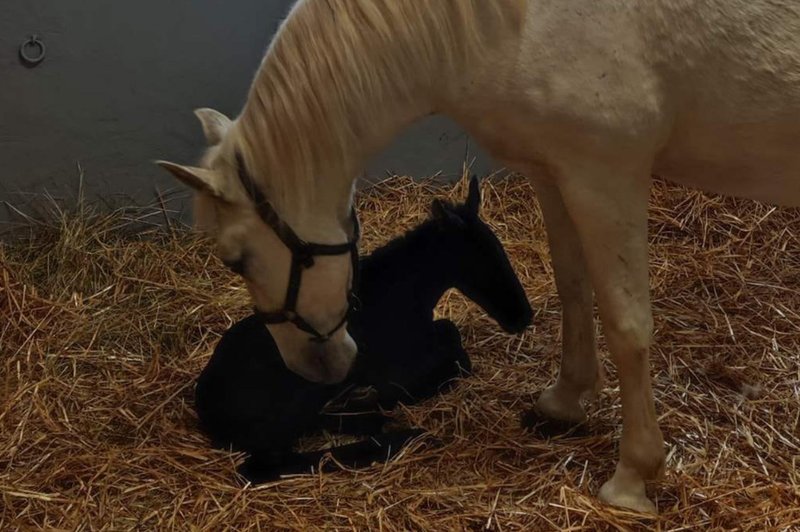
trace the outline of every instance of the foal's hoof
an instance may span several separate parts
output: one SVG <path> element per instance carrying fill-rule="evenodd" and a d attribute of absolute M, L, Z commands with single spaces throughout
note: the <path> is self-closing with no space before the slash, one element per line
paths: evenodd
<path fill-rule="evenodd" d="M 377 409 L 380 397 L 377 389 L 371 386 L 355 388 L 346 399 L 343 408 L 350 410 L 357 410 L 368 411 Z"/>
<path fill-rule="evenodd" d="M 602 501 L 607 504 L 644 514 L 657 515 L 656 505 L 646 496 L 644 481 L 621 481 L 616 474 L 602 486 L 598 494 L 598 498 Z"/>
<path fill-rule="evenodd" d="M 343 394 L 331 400 L 323 409 L 324 412 L 333 414 L 343 412 L 350 412 L 374 410 L 378 406 L 379 396 L 377 389 L 371 386 L 364 386 L 349 389 Z"/>

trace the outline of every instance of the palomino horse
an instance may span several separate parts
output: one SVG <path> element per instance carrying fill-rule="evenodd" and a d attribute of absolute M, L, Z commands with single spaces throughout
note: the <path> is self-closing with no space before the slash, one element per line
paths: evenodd
<path fill-rule="evenodd" d="M 617 469 L 598 494 L 604 501 L 637 510 L 654 511 L 644 485 L 664 472 L 665 454 L 651 387 L 648 358 L 653 328 L 648 284 L 647 203 L 651 173 L 702 189 L 788 205 L 800 204 L 800 5 L 790 0 L 299 0 L 271 45 L 253 83 L 244 110 L 234 122 L 211 110 L 197 111 L 211 147 L 200 168 L 160 163 L 200 193 L 200 216 L 215 227 L 222 260 L 244 260 L 244 278 L 258 308 L 278 317 L 269 326 L 289 367 L 310 378 L 327 382 L 345 378 L 356 348 L 340 325 L 347 307 L 352 263 L 345 246 L 331 247 L 341 253 L 307 258 L 317 248 L 287 248 L 288 232 L 308 242 L 337 245 L 353 241 L 350 214 L 355 178 L 367 158 L 413 120 L 438 111 L 456 119 L 506 166 L 530 176 L 542 205 L 563 312 L 563 356 L 559 377 L 537 400 L 538 411 L 558 420 L 582 421 L 582 401 L 602 384 L 593 331 L 592 288 L 620 382 L 623 426 Z M 296 301 L 288 309 L 285 299 L 291 263 L 302 262 Z M 285 321 L 299 316 L 308 327 Z"/>

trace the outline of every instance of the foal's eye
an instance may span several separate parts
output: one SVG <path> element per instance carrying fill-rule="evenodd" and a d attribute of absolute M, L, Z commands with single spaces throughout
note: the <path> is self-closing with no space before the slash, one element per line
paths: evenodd
<path fill-rule="evenodd" d="M 239 275 L 244 275 L 245 267 L 245 261 L 243 256 L 235 260 L 228 260 L 224 259 L 222 260 L 223 264 L 227 267 L 233 272 Z"/>

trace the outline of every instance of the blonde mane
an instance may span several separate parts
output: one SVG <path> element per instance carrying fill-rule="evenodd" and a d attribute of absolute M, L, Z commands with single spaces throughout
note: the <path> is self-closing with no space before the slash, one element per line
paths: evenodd
<path fill-rule="evenodd" d="M 398 115 L 397 109 L 413 105 L 423 95 L 433 112 L 436 86 L 447 84 L 447 76 L 465 67 L 467 61 L 486 48 L 488 40 L 510 26 L 519 26 L 523 1 L 449 0 L 300 0 L 293 8 L 272 42 L 251 87 L 248 99 L 237 124 L 236 143 L 251 167 L 267 174 L 255 176 L 278 204 L 293 203 L 293 208 L 307 208 L 313 199 L 321 179 L 347 180 L 341 186 L 350 186 L 365 157 L 365 145 L 386 134 L 381 117 Z"/>

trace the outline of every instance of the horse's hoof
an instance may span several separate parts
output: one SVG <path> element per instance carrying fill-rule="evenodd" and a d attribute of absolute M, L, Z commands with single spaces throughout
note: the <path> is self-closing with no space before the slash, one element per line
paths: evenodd
<path fill-rule="evenodd" d="M 536 403 L 535 410 L 542 416 L 554 421 L 571 425 L 576 425 L 585 422 L 587 417 L 584 409 L 580 401 L 580 396 L 569 398 L 559 391 L 556 386 L 552 386 L 543 390 Z"/>
<path fill-rule="evenodd" d="M 539 437 L 544 438 L 552 438 L 558 436 L 572 436 L 581 437 L 587 435 L 588 431 L 586 425 L 582 423 L 578 424 L 550 419 L 541 415 L 536 409 L 530 409 L 522 413 L 521 420 L 521 425 L 523 429 L 530 431 Z"/>
<path fill-rule="evenodd" d="M 619 481 L 616 474 L 602 486 L 597 496 L 601 501 L 610 505 L 634 511 L 639 513 L 653 515 L 657 514 L 656 506 L 646 495 L 644 481 L 628 482 Z"/>

